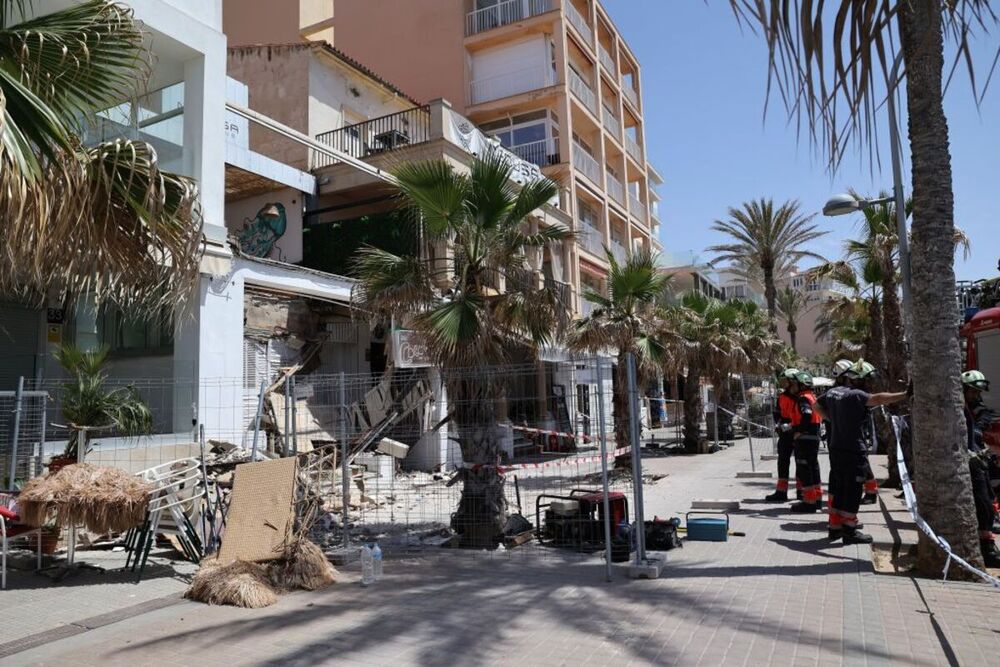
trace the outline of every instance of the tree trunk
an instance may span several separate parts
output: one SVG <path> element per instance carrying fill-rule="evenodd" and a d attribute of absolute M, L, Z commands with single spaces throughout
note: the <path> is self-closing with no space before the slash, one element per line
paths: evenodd
<path fill-rule="evenodd" d="M 791 320 L 787 325 L 787 329 L 790 338 L 790 342 L 793 352 L 797 354 L 797 346 L 796 341 L 797 327 Z"/>
<path fill-rule="evenodd" d="M 895 267 L 886 267 L 888 275 L 884 276 L 881 285 L 883 301 L 883 331 L 885 342 L 886 366 L 886 387 L 888 391 L 898 391 L 903 388 L 906 377 L 906 363 L 903 324 L 900 303 L 897 291 L 898 286 L 894 275 Z"/>
<path fill-rule="evenodd" d="M 762 266 L 766 302 L 769 316 L 769 323 L 772 331 L 777 333 L 776 287 L 775 289 L 773 267 Z"/>
<path fill-rule="evenodd" d="M 686 452 L 691 453 L 699 452 L 701 444 L 700 428 L 703 409 L 700 384 L 701 370 L 697 365 L 689 365 L 687 374 L 685 378 L 684 397 L 684 447 Z"/>
<path fill-rule="evenodd" d="M 458 508 L 452 517 L 451 526 L 461 537 L 462 547 L 494 549 L 503 539 L 503 532 L 507 517 L 507 504 L 504 492 L 504 479 L 497 469 L 501 452 L 497 426 L 496 406 L 502 394 L 502 386 L 494 371 L 485 368 L 480 375 L 462 370 L 463 377 L 448 379 L 447 392 L 451 402 L 453 418 L 464 463 L 472 465 L 461 470 L 452 482 L 463 481 L 463 488 Z"/>
<path fill-rule="evenodd" d="M 868 305 L 868 313 L 870 321 L 870 330 L 865 350 L 865 360 L 872 364 L 878 371 L 874 385 L 876 390 L 880 389 L 883 383 L 886 363 L 885 357 L 884 334 L 882 327 L 882 313 L 881 302 L 873 296 Z"/>
<path fill-rule="evenodd" d="M 916 381 L 913 407 L 913 457 L 920 476 L 917 489 L 924 518 L 949 543 L 956 554 L 978 567 L 982 567 L 970 480 L 962 394 L 960 384 L 961 358 L 956 328 L 954 254 L 954 206 L 947 122 L 942 103 L 943 33 L 941 0 L 927 0 L 901 4 L 901 43 L 905 56 L 913 199 L 911 267 L 912 271 L 913 316 L 912 369 Z M 945 560 L 945 553 L 921 532 L 918 553 L 918 567 L 924 574 L 940 576 Z M 969 576 L 954 566 L 949 573 L 953 577 Z"/>
<path fill-rule="evenodd" d="M 615 390 L 613 394 L 613 417 L 616 448 L 622 448 L 630 445 L 630 426 L 627 360 L 627 353 L 619 350 L 615 368 Z M 632 469 L 632 459 L 630 454 L 615 458 L 615 468 Z"/>

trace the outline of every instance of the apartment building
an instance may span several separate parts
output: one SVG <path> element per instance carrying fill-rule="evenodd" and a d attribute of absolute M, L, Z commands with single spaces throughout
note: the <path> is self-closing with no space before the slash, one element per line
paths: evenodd
<path fill-rule="evenodd" d="M 336 47 L 393 82 L 400 82 L 418 100 L 446 99 L 453 109 L 564 187 L 560 209 L 570 214 L 577 239 L 570 249 L 564 277 L 548 276 L 552 280 L 569 282 L 578 313 L 590 310 L 580 297 L 583 288 L 605 289 L 608 265 L 604 247 L 621 259 L 630 247 L 660 250 L 658 206 L 659 196 L 653 188 L 663 180 L 647 163 L 640 69 L 638 60 L 597 0 L 375 0 L 335 0 Z M 254 39 L 253 33 L 229 34 L 232 45 Z"/>

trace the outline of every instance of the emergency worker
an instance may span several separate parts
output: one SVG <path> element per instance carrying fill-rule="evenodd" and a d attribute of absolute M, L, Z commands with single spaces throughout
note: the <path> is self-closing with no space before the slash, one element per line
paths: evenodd
<path fill-rule="evenodd" d="M 983 373 L 977 370 L 965 371 L 961 376 L 965 404 L 964 410 L 968 435 L 969 464 L 972 489 L 980 540 L 980 545 L 986 567 L 994 568 L 1000 567 L 1000 553 L 994 540 L 993 524 L 997 517 L 992 490 L 989 481 L 988 449 L 983 440 L 983 434 L 989 427 L 993 419 L 993 414 L 982 400 L 982 392 L 989 391 L 989 382 Z"/>
<path fill-rule="evenodd" d="M 843 374 L 849 384 L 834 387 L 824 394 L 816 404 L 822 416 L 831 422 L 832 430 L 829 450 L 831 469 L 829 481 L 829 489 L 832 496 L 832 506 L 829 517 L 829 536 L 830 540 L 843 539 L 843 544 L 872 543 L 872 537 L 859 531 L 857 513 L 860 505 L 866 473 L 866 449 L 863 430 L 868 408 L 895 403 L 907 399 L 908 392 L 870 394 L 866 389 L 875 372 L 875 367 L 861 359 Z"/>
<path fill-rule="evenodd" d="M 775 428 L 778 435 L 777 445 L 778 455 L 777 465 L 778 469 L 778 476 L 775 492 L 765 497 L 765 502 L 787 502 L 788 496 L 790 466 L 794 451 L 794 435 L 792 431 L 792 423 L 796 408 L 794 396 L 790 391 L 790 386 L 799 371 L 794 368 L 788 368 L 779 373 L 777 381 L 778 387 L 782 390 L 778 397 L 778 404 L 774 414 Z M 796 470 L 796 478 L 800 471 Z"/>
<path fill-rule="evenodd" d="M 822 510 L 822 497 L 821 474 L 818 458 L 820 435 L 821 416 L 815 409 L 816 399 L 813 389 L 813 377 L 807 372 L 801 370 L 790 384 L 790 390 L 794 396 L 796 407 L 792 420 L 794 449 L 797 475 L 802 484 L 803 497 L 801 502 L 794 504 L 791 509 L 798 513 L 810 513 Z"/>

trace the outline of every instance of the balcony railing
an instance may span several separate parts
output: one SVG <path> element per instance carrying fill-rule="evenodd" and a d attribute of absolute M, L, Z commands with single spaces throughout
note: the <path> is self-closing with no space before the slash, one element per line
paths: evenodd
<path fill-rule="evenodd" d="M 530 162 L 538 166 L 542 167 L 559 164 L 561 161 L 558 149 L 558 145 L 555 139 L 546 139 L 538 141 L 510 147 L 509 150 L 525 161 Z"/>
<path fill-rule="evenodd" d="M 628 254 L 626 247 L 617 241 L 612 240 L 610 247 L 611 253 L 619 264 L 626 263 Z"/>
<path fill-rule="evenodd" d="M 590 112 L 596 113 L 597 109 L 597 99 L 594 91 L 575 70 L 570 69 L 569 80 L 571 90 Z"/>
<path fill-rule="evenodd" d="M 579 33 L 585 40 L 587 44 L 591 44 L 592 34 L 592 30 L 588 22 L 570 0 L 564 0 L 564 4 L 566 8 L 566 14 L 570 23 Z"/>
<path fill-rule="evenodd" d="M 576 234 L 576 239 L 579 246 L 591 253 L 599 257 L 604 257 L 603 242 L 603 234 L 593 226 L 588 223 L 581 221 Z"/>
<path fill-rule="evenodd" d="M 317 135 L 316 141 L 357 158 L 362 158 L 393 151 L 430 140 L 430 111 L 428 105 L 399 112 Z M 314 167 L 322 167 L 335 163 L 337 159 L 316 153 Z"/>
<path fill-rule="evenodd" d="M 597 305 L 588 300 L 581 295 L 581 304 L 580 313 L 582 317 L 589 317 L 594 311 L 597 307 Z"/>
<path fill-rule="evenodd" d="M 642 201 L 637 198 L 634 194 L 630 193 L 629 196 L 629 209 L 633 216 L 642 222 L 646 222 L 648 217 L 645 205 Z"/>
<path fill-rule="evenodd" d="M 544 288 L 555 293 L 559 302 L 571 308 L 572 289 L 570 285 L 554 279 L 547 276 L 544 281 Z"/>
<path fill-rule="evenodd" d="M 624 139 L 627 152 L 640 163 L 641 163 L 643 159 L 641 147 L 634 138 L 627 134 L 626 134 Z"/>
<path fill-rule="evenodd" d="M 577 144 L 573 153 L 573 164 L 579 170 L 596 185 L 601 185 L 600 168 L 596 160 Z"/>
<path fill-rule="evenodd" d="M 637 110 L 639 107 L 638 94 L 633 87 L 624 84 L 623 89 L 626 97 L 633 105 Z"/>
<path fill-rule="evenodd" d="M 625 192 L 624 187 L 620 180 L 613 175 L 610 171 L 606 171 L 607 187 L 607 191 L 613 199 L 623 206 L 625 205 Z"/>
<path fill-rule="evenodd" d="M 466 30 L 466 37 L 506 25 L 549 11 L 553 9 L 553 0 L 506 0 L 491 6 L 467 13 Z"/>
<path fill-rule="evenodd" d="M 604 125 L 616 139 L 621 140 L 622 130 L 621 132 L 620 122 L 613 110 L 605 104 L 602 103 Z"/>
<path fill-rule="evenodd" d="M 475 105 L 546 87 L 551 84 L 551 68 L 544 65 L 536 65 L 527 68 L 484 79 L 473 81 L 470 87 L 470 102 Z"/>
<path fill-rule="evenodd" d="M 599 48 L 599 56 L 600 62 L 607 72 L 611 74 L 617 81 L 617 70 L 613 56 L 601 45 Z"/>

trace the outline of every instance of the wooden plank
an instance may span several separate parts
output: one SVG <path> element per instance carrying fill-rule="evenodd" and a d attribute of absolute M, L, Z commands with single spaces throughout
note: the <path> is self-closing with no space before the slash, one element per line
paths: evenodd
<path fill-rule="evenodd" d="M 291 457 L 276 460 L 242 464 L 236 467 L 225 531 L 219 554 L 219 563 L 225 564 L 238 560 L 258 562 L 276 559 L 280 554 L 280 549 L 293 528 L 294 518 L 294 496 L 297 471 L 297 458 Z"/>

